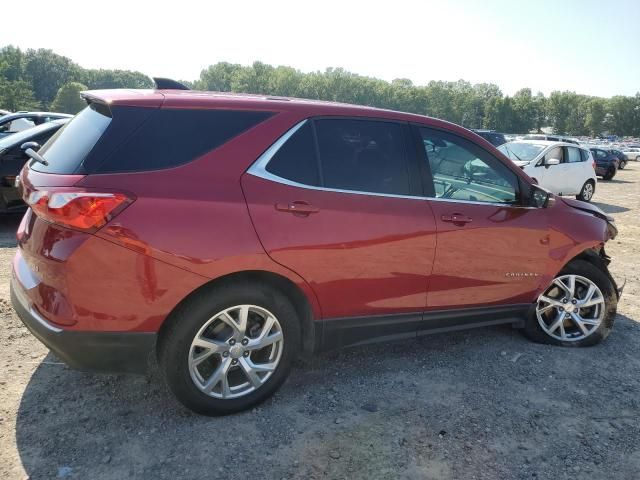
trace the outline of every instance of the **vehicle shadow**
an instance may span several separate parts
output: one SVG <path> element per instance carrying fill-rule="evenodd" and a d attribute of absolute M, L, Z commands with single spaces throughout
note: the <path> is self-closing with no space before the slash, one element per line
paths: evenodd
<path fill-rule="evenodd" d="M 630 184 L 637 183 L 631 181 L 621 180 L 617 178 L 614 178 L 610 180 L 602 180 L 605 182 L 615 184 Z"/>
<path fill-rule="evenodd" d="M 623 207 L 615 205 L 608 204 L 600 202 L 592 202 L 593 205 L 596 206 L 602 210 L 606 213 L 611 214 L 621 213 L 629 211 L 630 209 L 626 207 Z"/>
<path fill-rule="evenodd" d="M 547 469 L 555 469 L 557 452 L 581 451 L 604 435 L 611 447 L 598 451 L 600 462 L 587 467 L 605 479 L 608 469 L 639 461 L 609 453 L 640 443 L 640 431 L 634 427 L 637 403 L 640 333 L 640 322 L 619 314 L 613 333 L 605 343 L 589 349 L 569 349 L 531 343 L 511 328 L 497 327 L 425 337 L 415 340 L 353 348 L 324 354 L 296 366 L 288 381 L 275 396 L 254 410 L 230 416 L 214 418 L 199 416 L 185 410 L 170 397 L 155 374 L 149 376 L 99 375 L 77 372 L 60 365 L 50 353 L 35 370 L 20 401 L 15 430 L 20 459 L 29 478 L 230 478 L 469 478 L 480 464 L 488 478 L 529 478 L 543 459 Z M 432 477 L 425 469 L 437 466 L 441 474 Z"/>

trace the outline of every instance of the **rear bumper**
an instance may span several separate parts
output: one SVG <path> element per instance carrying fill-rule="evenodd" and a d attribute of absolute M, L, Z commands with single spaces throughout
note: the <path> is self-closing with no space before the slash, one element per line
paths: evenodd
<path fill-rule="evenodd" d="M 74 369 L 93 371 L 143 373 L 147 371 L 150 358 L 155 349 L 156 333 L 128 332 L 93 332 L 73 331 L 62 329 L 50 323 L 33 308 L 21 284 L 14 274 L 11 280 L 11 300 L 14 308 L 22 321 L 32 334 L 68 365 Z"/>

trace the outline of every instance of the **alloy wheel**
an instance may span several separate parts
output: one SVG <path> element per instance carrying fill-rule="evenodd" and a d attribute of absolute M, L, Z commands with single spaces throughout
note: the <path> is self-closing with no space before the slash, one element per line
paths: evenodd
<path fill-rule="evenodd" d="M 600 326 L 605 316 L 605 299 L 599 287 L 589 279 L 578 275 L 563 275 L 556 278 L 543 294 L 538 297 L 536 308 L 536 315 L 540 326 L 546 334 L 557 340 L 565 342 L 573 342 L 582 340 L 594 333 Z"/>
<path fill-rule="evenodd" d="M 583 190 L 583 198 L 588 201 L 592 198 L 594 191 L 593 184 L 590 182 L 588 182 L 584 185 Z"/>
<path fill-rule="evenodd" d="M 209 396 L 222 399 L 236 398 L 249 394 L 264 385 L 275 372 L 283 352 L 284 340 L 282 328 L 276 317 L 266 309 L 253 305 L 238 305 L 224 310 L 210 318 L 200 329 L 192 341 L 189 352 L 188 365 L 192 380 L 198 389 Z"/>

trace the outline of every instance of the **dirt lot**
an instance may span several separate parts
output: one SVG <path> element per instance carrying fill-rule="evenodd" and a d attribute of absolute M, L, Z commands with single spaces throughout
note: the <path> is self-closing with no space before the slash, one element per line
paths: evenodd
<path fill-rule="evenodd" d="M 296 368 L 277 396 L 253 411 L 224 418 L 206 418 L 191 414 L 176 403 L 160 384 L 157 376 L 94 375 L 72 371 L 63 365 L 29 334 L 12 312 L 8 302 L 8 276 L 15 245 L 13 237 L 19 218 L 0 218 L 0 478 L 80 478 L 84 479 L 161 478 L 290 479 L 329 478 L 486 479 L 640 478 L 640 215 L 640 164 L 633 163 L 613 181 L 599 183 L 595 203 L 616 217 L 621 235 L 607 248 L 614 259 L 613 272 L 628 279 L 613 333 L 603 345 L 588 349 L 564 349 L 532 344 L 511 328 L 493 328 L 431 336 L 415 341 L 357 348 L 326 354 Z"/>

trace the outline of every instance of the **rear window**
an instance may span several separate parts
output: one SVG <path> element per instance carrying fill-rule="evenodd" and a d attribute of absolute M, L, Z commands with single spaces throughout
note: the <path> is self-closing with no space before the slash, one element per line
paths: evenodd
<path fill-rule="evenodd" d="M 32 161 L 29 167 L 34 170 L 48 173 L 61 174 L 68 174 L 75 173 L 80 165 L 110 124 L 111 118 L 106 107 L 96 104 L 92 104 L 84 109 L 45 143 L 38 153 L 47 160 L 48 165 Z"/>
<path fill-rule="evenodd" d="M 222 145 L 233 138 L 271 116 L 271 112 L 240 111 L 232 110 L 206 110 L 156 109 L 135 133 L 131 135 L 102 162 L 94 168 L 96 173 L 130 172 L 168 168 L 184 164 Z"/>
<path fill-rule="evenodd" d="M 112 107 L 111 111 L 98 105 L 93 104 L 86 108 L 46 144 L 40 152 L 49 163 L 48 167 L 41 164 L 31 165 L 35 170 L 51 173 L 68 174 L 79 173 L 83 174 L 129 172 L 163 169 L 185 164 L 218 147 L 271 116 L 273 112 L 222 110 L 155 109 L 134 107 Z"/>

